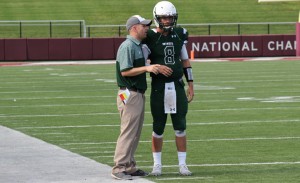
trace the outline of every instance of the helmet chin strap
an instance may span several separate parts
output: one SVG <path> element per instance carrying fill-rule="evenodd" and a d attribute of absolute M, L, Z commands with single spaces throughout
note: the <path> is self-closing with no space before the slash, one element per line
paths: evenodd
<path fill-rule="evenodd" d="M 171 27 L 165 28 L 164 26 L 163 31 L 166 32 L 172 32 L 173 31 L 173 27 Z"/>
<path fill-rule="evenodd" d="M 172 26 L 164 26 L 161 24 L 160 23 L 159 27 L 162 31 L 163 29 L 163 32 L 172 32 L 174 27 Z"/>

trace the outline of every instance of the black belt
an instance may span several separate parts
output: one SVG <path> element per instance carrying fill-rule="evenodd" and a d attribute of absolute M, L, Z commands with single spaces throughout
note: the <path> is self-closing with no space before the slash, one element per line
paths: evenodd
<path fill-rule="evenodd" d="M 145 93 L 145 90 L 135 89 L 137 88 L 132 88 L 120 87 L 120 90 L 124 90 L 129 89 L 127 90 L 132 91 L 143 94 Z"/>

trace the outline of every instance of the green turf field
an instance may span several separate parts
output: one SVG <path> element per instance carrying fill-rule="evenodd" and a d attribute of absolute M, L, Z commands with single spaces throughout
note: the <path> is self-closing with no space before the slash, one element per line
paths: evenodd
<path fill-rule="evenodd" d="M 160 1 L 156 0 L 129 0 L 125 1 L 117 0 L 112 0 L 108 1 L 102 0 L 90 0 L 86 1 L 78 0 L 53 0 L 49 1 L 41 0 L 16 0 L 12 1 L 8 0 L 1 0 L 0 5 L 0 20 L 62 20 L 66 19 L 77 20 L 86 20 L 87 24 L 125 24 L 126 18 L 134 14 L 140 14 L 148 18 L 152 18 L 152 11 L 155 4 Z M 300 2 L 270 3 L 260 3 L 256 0 L 185 0 L 172 0 L 179 13 L 179 23 L 211 23 L 234 22 L 294 22 L 298 21 L 299 9 Z"/>
<path fill-rule="evenodd" d="M 128 0 L 124 1 L 118 0 L 90 0 L 86 1 L 78 0 L 53 0 L 49 1 L 41 0 L 0 0 L 0 20 L 85 20 L 87 25 L 124 25 L 128 17 L 135 14 L 139 14 L 147 18 L 153 18 L 152 11 L 154 6 L 159 0 Z M 268 3 L 258 3 L 259 0 L 186 0 L 172 0 L 177 9 L 179 14 L 178 24 L 215 23 L 230 23 L 253 22 L 298 22 L 300 2 Z M 242 26 L 242 34 L 267 34 L 267 25 L 258 26 Z M 23 37 L 48 37 L 48 26 L 43 26 L 38 27 L 43 33 L 31 32 L 25 29 L 34 29 L 31 26 L 23 28 Z M 221 27 L 212 28 L 211 33 L 215 35 L 237 34 L 237 26 Z M 0 37 L 18 37 L 19 26 L 12 27 L 0 27 Z M 93 30 L 93 36 L 104 37 L 118 36 L 117 32 L 118 28 L 114 29 L 102 29 Z M 281 26 L 271 27 L 271 34 L 278 33 L 295 34 L 295 26 Z M 79 33 L 70 33 L 65 35 L 61 34 L 60 27 L 53 30 L 53 37 L 67 37 L 72 36 L 78 37 Z M 207 35 L 207 30 L 197 29 L 193 27 L 187 27 L 192 35 Z M 125 28 L 122 36 L 126 33 Z M 71 31 L 66 28 L 67 32 Z M 100 33 L 95 34 L 98 30 Z"/>
<path fill-rule="evenodd" d="M 299 157 L 300 151 L 300 104 L 300 61 L 257 61 L 255 62 L 210 62 L 192 63 L 195 81 L 195 100 L 189 105 L 188 124 L 188 156 L 187 161 L 194 176 L 189 177 L 182 177 L 177 174 L 177 160 L 174 139 L 174 134 L 169 120 L 164 137 L 165 141 L 163 151 L 163 176 L 146 178 L 157 182 L 220 182 L 224 183 L 257 182 L 269 183 L 280 182 L 299 182 L 300 161 Z M 103 163 L 112 166 L 115 144 L 119 131 L 119 117 L 115 102 L 117 90 L 115 76 L 114 64 L 108 65 L 52 66 L 30 66 L 0 67 L 0 124 L 15 129 L 32 136 Z M 150 171 L 152 165 L 151 142 L 151 117 L 149 109 L 149 91 L 146 91 L 147 99 L 145 121 L 140 144 L 136 156 L 140 168 Z"/>

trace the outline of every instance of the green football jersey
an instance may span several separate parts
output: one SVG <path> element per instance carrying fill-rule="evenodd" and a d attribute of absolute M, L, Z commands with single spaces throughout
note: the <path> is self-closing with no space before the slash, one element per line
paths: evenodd
<path fill-rule="evenodd" d="M 143 40 L 143 44 L 147 44 L 151 52 L 149 59 L 151 60 L 151 64 L 156 64 L 165 65 L 171 68 L 174 71 L 170 77 L 166 77 L 161 74 L 156 75 L 151 73 L 152 78 L 164 79 L 166 81 L 173 81 L 179 79 L 183 76 L 183 67 L 182 62 L 180 58 L 181 51 L 183 44 L 187 43 L 188 37 L 188 33 L 185 28 L 179 27 L 175 27 L 166 37 L 160 33 L 156 31 L 156 29 L 149 30 L 147 34 L 147 38 Z"/>

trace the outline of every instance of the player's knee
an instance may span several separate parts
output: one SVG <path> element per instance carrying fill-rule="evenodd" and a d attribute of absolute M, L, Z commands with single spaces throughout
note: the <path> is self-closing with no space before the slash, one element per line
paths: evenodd
<path fill-rule="evenodd" d="M 160 135 L 162 135 L 164 132 L 164 125 L 154 125 L 153 128 L 153 132 L 155 132 L 155 134 Z"/>
<path fill-rule="evenodd" d="M 176 137 L 185 137 L 186 135 L 186 134 L 185 130 L 175 130 L 175 133 Z"/>
<path fill-rule="evenodd" d="M 153 130 L 152 136 L 156 138 L 163 138 L 163 134 L 159 135 L 155 132 Z"/>

